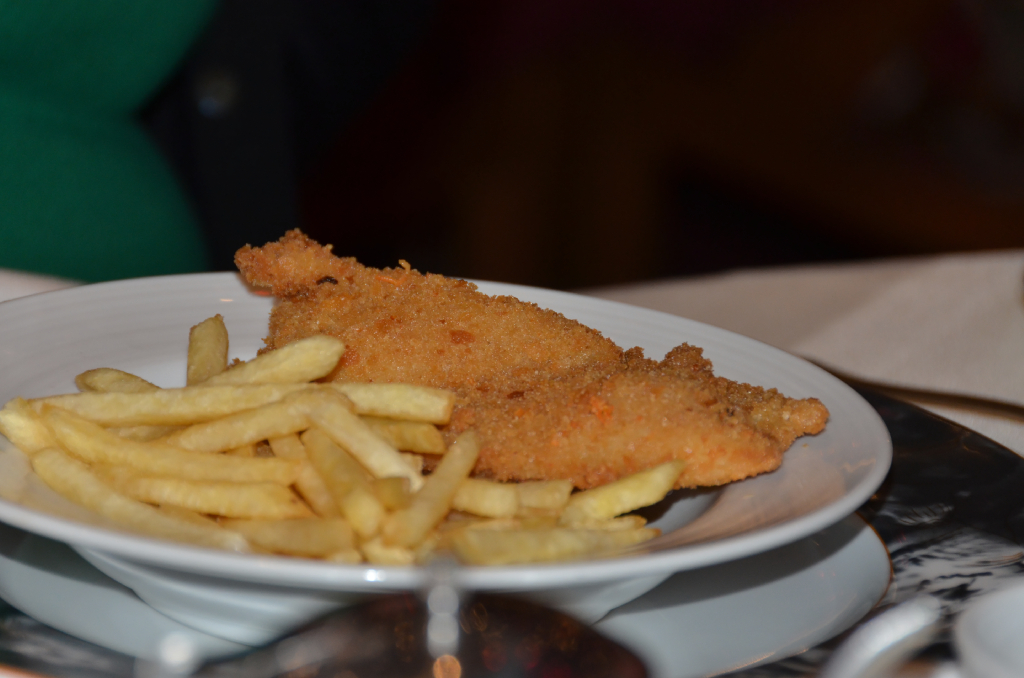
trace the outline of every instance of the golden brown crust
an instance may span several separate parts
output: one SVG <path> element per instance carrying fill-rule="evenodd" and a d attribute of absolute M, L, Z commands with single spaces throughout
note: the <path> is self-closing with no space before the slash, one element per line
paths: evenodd
<path fill-rule="evenodd" d="M 258 249 L 244 247 L 235 258 L 243 275 L 251 284 L 268 288 L 281 300 L 272 313 L 267 348 L 272 349 L 311 334 L 321 333 L 339 337 L 346 343 L 346 352 L 333 378 L 350 380 L 418 383 L 468 393 L 529 384 L 539 376 L 567 373 L 584 365 L 615 365 L 623 352 L 599 333 L 561 315 L 509 297 L 489 297 L 478 292 L 472 283 L 404 268 L 379 270 L 365 267 L 350 259 L 341 259 L 295 230 L 277 242 Z"/>
<path fill-rule="evenodd" d="M 770 391 L 714 377 L 700 349 L 683 344 L 673 352 L 688 352 L 704 368 L 681 374 L 672 354 L 659 364 L 629 352 L 616 370 L 605 375 L 589 371 L 542 383 L 515 399 L 477 398 L 471 407 L 460 408 L 449 428 L 449 436 L 473 426 L 483 442 L 477 473 L 502 480 L 571 478 L 578 488 L 592 487 L 677 457 L 688 462 L 676 486 L 683 487 L 718 485 L 773 470 L 781 464 L 784 452 L 798 435 L 821 432 L 829 414 L 819 400 L 793 400 Z"/>
<path fill-rule="evenodd" d="M 821 431 L 829 414 L 815 399 L 795 400 L 767 390 L 715 377 L 699 348 L 681 344 L 660 362 L 644 359 L 641 349 L 622 350 L 601 334 L 559 314 L 509 297 L 489 297 L 465 281 L 420 273 L 406 266 L 380 270 L 365 267 L 350 258 L 339 258 L 296 230 L 275 243 L 240 250 L 235 261 L 249 283 L 268 288 L 281 300 L 271 313 L 267 350 L 313 334 L 330 334 L 346 342 L 346 353 L 332 377 L 339 380 L 406 382 L 451 389 L 457 394 L 456 410 L 445 433 L 450 439 L 470 426 L 479 431 L 483 445 L 475 473 L 503 480 L 571 478 L 578 488 L 592 487 L 675 457 L 689 461 L 677 486 L 717 485 L 775 469 L 796 437 Z"/>

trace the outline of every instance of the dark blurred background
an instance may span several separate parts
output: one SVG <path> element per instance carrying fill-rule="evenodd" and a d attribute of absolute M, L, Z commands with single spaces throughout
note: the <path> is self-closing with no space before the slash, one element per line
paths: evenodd
<path fill-rule="evenodd" d="M 633 0 L 390 0 L 352 1 L 227 0 L 179 73 L 146 110 L 146 123 L 177 170 L 208 233 L 217 269 L 228 269 L 236 247 L 273 240 L 295 226 L 372 266 L 395 265 L 401 257 L 420 270 L 565 289 L 753 266 L 1024 246 L 1024 4 L 1009 0 Z"/>

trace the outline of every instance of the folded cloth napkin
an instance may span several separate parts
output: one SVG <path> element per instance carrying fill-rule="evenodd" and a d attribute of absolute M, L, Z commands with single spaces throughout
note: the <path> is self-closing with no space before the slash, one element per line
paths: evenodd
<path fill-rule="evenodd" d="M 681 315 L 744 334 L 863 379 L 899 386 L 978 396 L 1024 404 L 1024 251 L 1014 250 L 856 263 L 738 271 L 711 276 L 593 290 L 589 294 Z M 978 431 L 1024 455 L 1024 421 L 922 403 L 926 408 Z"/>

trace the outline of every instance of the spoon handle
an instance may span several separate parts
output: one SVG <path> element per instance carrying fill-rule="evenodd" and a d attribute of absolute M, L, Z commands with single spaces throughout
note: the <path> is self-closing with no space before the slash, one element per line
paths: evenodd
<path fill-rule="evenodd" d="M 833 654 L 820 673 L 818 678 L 878 678 L 891 675 L 893 670 L 929 644 L 940 628 L 942 617 L 942 605 L 936 597 L 926 595 L 914 598 L 892 608 L 870 620 L 855 631 Z"/>

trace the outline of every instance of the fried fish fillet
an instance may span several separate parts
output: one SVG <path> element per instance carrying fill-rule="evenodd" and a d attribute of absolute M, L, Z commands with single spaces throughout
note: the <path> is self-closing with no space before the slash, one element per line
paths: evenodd
<path fill-rule="evenodd" d="M 315 333 L 336 336 L 346 342 L 346 351 L 331 379 L 347 381 L 405 382 L 449 389 L 457 393 L 455 412 L 444 432 L 449 441 L 469 427 L 479 431 L 482 447 L 474 474 L 501 480 L 571 479 L 578 488 L 594 487 L 671 459 L 688 461 L 676 487 L 714 486 L 776 469 L 796 437 L 821 432 L 829 416 L 826 408 L 818 399 L 790 399 L 776 392 L 716 377 L 700 349 L 684 344 L 669 352 L 661 362 L 645 359 L 639 347 L 624 351 L 598 332 L 557 313 L 517 299 L 483 295 L 469 282 L 414 271 L 408 265 L 384 270 L 365 267 L 352 258 L 341 258 L 298 231 L 289 231 L 280 241 L 257 248 L 246 246 L 236 253 L 236 265 L 250 285 L 269 289 L 280 301 L 272 311 L 266 346 L 269 351 Z"/>

